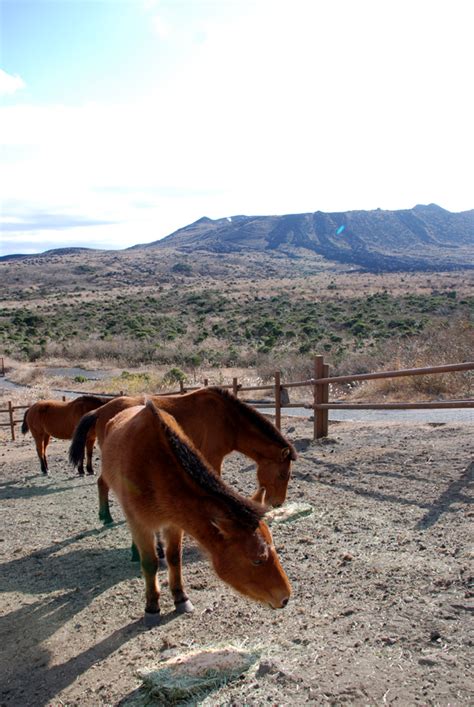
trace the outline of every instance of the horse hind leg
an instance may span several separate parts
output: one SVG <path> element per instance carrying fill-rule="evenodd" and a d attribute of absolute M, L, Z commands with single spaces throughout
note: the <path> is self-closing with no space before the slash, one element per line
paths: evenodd
<path fill-rule="evenodd" d="M 90 439 L 88 438 L 86 442 L 86 470 L 89 475 L 93 475 L 94 471 L 92 465 L 92 458 L 94 443 L 95 439 Z M 84 472 L 83 467 L 83 463 L 81 463 L 82 471 L 82 475 Z"/>
<path fill-rule="evenodd" d="M 40 434 L 35 436 L 35 443 L 38 457 L 40 461 L 41 471 L 44 475 L 48 475 L 48 467 L 46 454 L 46 450 L 49 440 L 50 439 L 48 435 Z"/>
<path fill-rule="evenodd" d="M 109 501 L 109 488 L 107 484 L 101 474 L 97 481 L 99 501 L 99 518 L 103 523 L 105 525 L 109 525 L 113 523 L 113 519 L 110 512 Z"/>
<path fill-rule="evenodd" d="M 78 475 L 83 476 L 84 476 L 84 455 L 83 453 L 78 463 L 77 464 L 77 471 Z"/>
<path fill-rule="evenodd" d="M 163 530 L 162 535 L 165 545 L 165 553 L 168 569 L 169 586 L 174 600 L 176 611 L 179 613 L 191 613 L 194 609 L 193 604 L 189 599 L 183 587 L 182 568 L 182 549 L 183 531 L 179 528 L 170 526 Z"/>
<path fill-rule="evenodd" d="M 142 571 L 145 580 L 146 594 L 146 599 L 144 620 L 146 627 L 152 627 L 158 625 L 160 617 L 160 607 L 159 605 L 160 593 L 157 575 L 159 561 L 156 552 L 154 532 L 135 524 L 129 517 L 129 524 L 133 537 L 133 541 L 139 552 Z"/>

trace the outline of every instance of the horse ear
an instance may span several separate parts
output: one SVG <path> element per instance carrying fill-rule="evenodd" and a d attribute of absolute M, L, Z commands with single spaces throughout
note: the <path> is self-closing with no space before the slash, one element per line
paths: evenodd
<path fill-rule="evenodd" d="M 266 492 L 266 488 L 264 487 L 260 487 L 255 493 L 252 497 L 252 500 L 263 505 L 265 505 Z"/>
<path fill-rule="evenodd" d="M 293 461 L 297 459 L 297 455 L 293 447 L 284 447 L 286 448 L 282 449 L 281 454 L 282 461 L 289 457 Z"/>
<path fill-rule="evenodd" d="M 231 538 L 230 526 L 231 524 L 228 519 L 220 518 L 216 518 L 211 520 L 211 525 L 215 527 L 218 533 L 222 538 L 227 539 Z"/>

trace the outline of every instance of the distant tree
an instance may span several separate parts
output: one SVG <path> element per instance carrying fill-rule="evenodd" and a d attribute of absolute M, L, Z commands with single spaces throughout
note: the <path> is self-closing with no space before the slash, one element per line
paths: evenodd
<path fill-rule="evenodd" d="M 186 263 L 179 262 L 172 266 L 171 271 L 172 272 L 180 274 L 188 275 L 192 273 L 192 269 L 190 265 Z"/>

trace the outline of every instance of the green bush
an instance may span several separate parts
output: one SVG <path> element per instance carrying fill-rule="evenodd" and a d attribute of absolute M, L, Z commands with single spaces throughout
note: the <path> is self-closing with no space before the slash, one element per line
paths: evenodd
<path fill-rule="evenodd" d="M 168 371 L 163 377 L 163 382 L 168 383 L 174 383 L 185 382 L 187 378 L 186 374 L 182 370 L 177 367 L 174 367 Z"/>

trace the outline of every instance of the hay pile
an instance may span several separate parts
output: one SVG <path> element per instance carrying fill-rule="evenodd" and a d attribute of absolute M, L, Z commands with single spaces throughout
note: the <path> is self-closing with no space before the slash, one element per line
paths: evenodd
<path fill-rule="evenodd" d="M 140 669 L 137 674 L 144 681 L 141 690 L 141 704 L 171 705 L 184 704 L 194 704 L 196 700 L 202 699 L 212 690 L 216 689 L 241 675 L 251 667 L 259 657 L 259 652 L 228 646 L 217 648 L 211 647 L 188 652 L 164 661 L 156 666 Z"/>
<path fill-rule="evenodd" d="M 313 512 L 313 507 L 307 503 L 302 503 L 290 502 L 281 507 L 272 509 L 265 514 L 265 520 L 269 523 L 276 523 L 293 522 L 309 515 Z"/>

